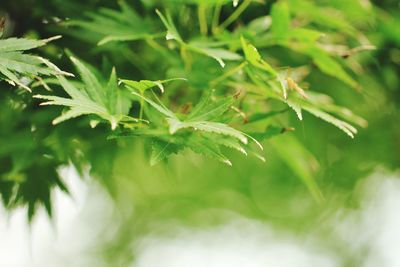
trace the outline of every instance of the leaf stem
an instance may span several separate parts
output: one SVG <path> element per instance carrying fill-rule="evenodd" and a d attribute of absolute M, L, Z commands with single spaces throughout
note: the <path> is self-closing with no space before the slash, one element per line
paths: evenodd
<path fill-rule="evenodd" d="M 219 4 L 216 4 L 214 11 L 212 23 L 211 30 L 214 35 L 218 33 L 218 26 L 220 17 L 220 13 L 222 8 L 222 4 L 221 3 L 217 3 Z"/>
<path fill-rule="evenodd" d="M 190 71 L 192 64 L 192 59 L 190 54 L 189 49 L 193 50 L 194 49 L 185 44 L 182 44 L 181 47 L 180 52 L 182 60 L 183 58 L 185 69 L 186 71 Z"/>
<path fill-rule="evenodd" d="M 165 48 L 157 43 L 153 38 L 146 38 L 145 40 L 148 45 L 159 52 L 164 54 L 165 52 Z"/>
<path fill-rule="evenodd" d="M 246 0 L 228 17 L 219 27 L 219 29 L 223 29 L 225 28 L 235 21 L 242 13 L 250 4 L 253 1 L 251 0 Z"/>
<path fill-rule="evenodd" d="M 209 83 L 213 86 L 214 86 L 220 82 L 224 80 L 230 76 L 234 74 L 243 68 L 247 65 L 247 64 L 246 60 L 239 65 L 233 68 L 222 75 L 216 78 Z"/>
<path fill-rule="evenodd" d="M 208 32 L 208 28 L 206 14 L 207 7 L 205 5 L 201 4 L 198 7 L 198 15 L 200 31 L 202 35 L 206 36 Z"/>
<path fill-rule="evenodd" d="M 144 92 L 142 91 L 140 91 L 140 95 L 142 96 L 140 99 L 140 106 L 139 117 L 139 121 L 138 123 L 140 129 L 142 127 L 142 123 L 144 110 Z"/>

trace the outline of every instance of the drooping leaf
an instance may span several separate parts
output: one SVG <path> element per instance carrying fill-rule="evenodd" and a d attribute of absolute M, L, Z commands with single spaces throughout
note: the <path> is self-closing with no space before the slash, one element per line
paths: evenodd
<path fill-rule="evenodd" d="M 225 124 L 216 122 L 204 121 L 197 121 L 189 122 L 191 121 L 186 122 L 186 121 L 182 122 L 175 119 L 167 119 L 170 126 L 170 130 L 171 134 L 173 134 L 182 129 L 191 128 L 197 131 L 203 131 L 207 132 L 220 134 L 233 137 L 241 141 L 242 143 L 247 144 L 248 141 L 246 136 L 241 132 Z"/>
<path fill-rule="evenodd" d="M 197 153 L 202 154 L 212 159 L 215 159 L 229 166 L 233 166 L 231 162 L 225 155 L 221 153 L 220 149 L 217 145 L 202 139 L 198 139 L 200 140 L 190 140 L 188 143 L 188 147 L 189 145 L 190 149 Z"/>
<path fill-rule="evenodd" d="M 337 127 L 343 131 L 352 138 L 354 138 L 354 135 L 358 132 L 356 131 L 358 130 L 348 123 L 338 119 L 327 113 L 312 107 L 306 106 L 301 107 L 315 116 L 324 120 L 327 122 L 332 124 Z"/>

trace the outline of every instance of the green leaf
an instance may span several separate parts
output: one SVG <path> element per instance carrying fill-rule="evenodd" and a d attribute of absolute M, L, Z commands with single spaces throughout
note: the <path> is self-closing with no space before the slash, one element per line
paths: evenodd
<path fill-rule="evenodd" d="M 170 126 L 170 133 L 173 134 L 182 129 L 191 128 L 197 131 L 202 131 L 230 136 L 231 136 L 241 141 L 242 143 L 247 144 L 248 142 L 247 137 L 241 132 L 223 123 L 214 122 L 206 121 L 184 122 L 171 118 L 167 120 Z"/>
<path fill-rule="evenodd" d="M 355 89 L 357 84 L 344 70 L 340 64 L 336 61 L 325 51 L 318 46 L 316 42 L 323 35 L 319 32 L 314 30 L 299 28 L 291 29 L 290 24 L 290 14 L 288 4 L 284 1 L 280 1 L 275 3 L 272 9 L 271 14 L 272 19 L 271 32 L 273 39 L 279 44 L 287 47 L 293 50 L 307 55 L 311 57 L 313 61 L 323 73 L 336 78 L 344 82 Z M 301 1 L 293 0 L 294 8 L 304 5 L 310 8 L 302 11 L 308 14 L 320 13 L 320 11 L 307 1 Z M 348 28 L 344 25 L 340 25 L 341 29 Z"/>
<path fill-rule="evenodd" d="M 167 29 L 166 40 L 175 40 L 181 45 L 183 49 L 187 49 L 193 52 L 204 55 L 215 59 L 222 67 L 226 66 L 224 60 L 230 60 L 232 61 L 241 59 L 241 56 L 235 53 L 220 47 L 215 47 L 215 43 L 194 41 L 187 43 L 185 43 L 180 35 L 177 30 L 173 22 L 171 15 L 167 12 L 165 17 L 161 12 L 157 10 L 156 11 L 158 15 Z"/>
<path fill-rule="evenodd" d="M 346 122 L 341 120 L 318 108 L 314 106 L 310 103 L 297 98 L 292 98 L 290 99 L 282 99 L 286 104 L 295 111 L 299 119 L 302 120 L 303 118 L 302 114 L 302 110 L 305 110 L 315 116 L 327 122 L 332 124 L 337 127 L 343 131 L 352 138 L 354 138 L 354 134 L 358 131 L 353 126 Z M 356 120 L 362 120 L 361 124 L 366 122 L 358 117 Z"/>
<path fill-rule="evenodd" d="M 285 35 L 289 32 L 290 26 L 290 14 L 288 4 L 284 1 L 279 1 L 273 5 L 271 12 L 272 22 L 271 29 L 271 33 L 276 37 L 285 37 Z"/>
<path fill-rule="evenodd" d="M 82 86 L 77 87 L 62 76 L 58 76 L 58 81 L 65 91 L 71 98 L 65 98 L 56 96 L 40 95 L 35 95 L 34 98 L 49 100 L 40 105 L 56 105 L 68 107 L 70 109 L 52 121 L 54 125 L 65 121 L 74 118 L 84 115 L 96 115 L 110 123 L 112 130 L 115 130 L 118 124 L 123 121 L 130 122 L 138 122 L 138 119 L 126 116 L 129 110 L 130 102 L 127 98 L 123 98 L 120 90 L 118 87 L 115 69 L 112 70 L 108 83 L 105 87 L 84 64 L 72 56 L 71 59 L 77 68 L 81 75 L 83 82 Z"/>
<path fill-rule="evenodd" d="M 312 107 L 308 106 L 303 106 L 302 108 L 315 116 L 324 120 L 327 122 L 332 124 L 343 131 L 352 138 L 354 138 L 354 134 L 356 134 L 358 130 L 348 123 L 338 119 L 327 113 Z"/>
<path fill-rule="evenodd" d="M 228 111 L 235 101 L 235 97 L 227 97 L 216 101 L 212 101 L 212 93 L 207 93 L 193 109 L 187 117 L 185 121 L 205 121 L 212 120 L 216 119 Z"/>
<path fill-rule="evenodd" d="M 117 92 L 119 91 L 118 87 L 118 83 L 115 68 L 113 68 L 106 88 L 106 97 L 108 104 L 108 109 L 112 114 L 114 113 L 118 113 L 122 114 L 124 112 L 122 107 L 120 94 Z"/>
<path fill-rule="evenodd" d="M 172 18 L 170 14 L 170 13 L 167 12 L 165 17 L 159 10 L 156 10 L 157 15 L 159 16 L 162 22 L 166 28 L 167 30 L 166 39 L 169 40 L 175 40 L 181 43 L 183 42 L 183 41 L 175 26 Z"/>
<path fill-rule="evenodd" d="M 182 129 L 192 128 L 196 131 L 203 131 L 212 133 L 216 133 L 220 134 L 234 137 L 241 141 L 242 143 L 247 144 L 248 140 L 246 135 L 239 131 L 225 124 L 217 122 L 205 121 L 197 120 L 203 118 L 211 118 L 222 112 L 225 112 L 227 108 L 227 103 L 230 104 L 230 102 L 224 101 L 219 106 L 215 106 L 214 105 L 212 109 L 208 109 L 206 104 L 201 103 L 201 108 L 195 110 L 195 114 L 192 118 L 189 113 L 188 120 L 182 121 L 170 110 L 165 107 L 165 106 L 158 104 L 144 96 L 141 95 L 135 92 L 131 93 L 135 95 L 144 100 L 161 113 L 165 115 L 167 119 L 170 128 L 169 130 L 171 134 L 173 134 Z"/>
<path fill-rule="evenodd" d="M 367 127 L 368 123 L 365 119 L 355 114 L 350 110 L 347 108 L 341 106 L 335 105 L 333 99 L 330 97 L 326 95 L 313 92 L 310 92 L 309 97 L 310 95 L 310 101 L 313 105 L 314 107 L 332 114 L 334 114 L 342 118 L 351 123 L 356 124 L 362 127 Z"/>
<path fill-rule="evenodd" d="M 274 76 L 277 76 L 278 74 L 268 63 L 261 58 L 261 56 L 256 48 L 242 37 L 241 38 L 241 44 L 247 61 L 252 65 L 269 73 Z"/>
<path fill-rule="evenodd" d="M 336 78 L 342 81 L 355 89 L 357 86 L 357 82 L 352 78 L 343 70 L 342 66 L 338 63 L 329 55 L 320 48 L 307 48 L 303 50 L 306 54 L 312 57 L 313 61 L 323 73 Z"/>
<path fill-rule="evenodd" d="M 209 141 L 222 146 L 236 150 L 243 154 L 247 156 L 247 154 L 248 154 L 246 150 L 238 139 L 227 136 L 214 135 L 209 138 Z"/>
<path fill-rule="evenodd" d="M 211 94 L 206 94 L 184 121 L 180 120 L 172 111 L 165 107 L 162 103 L 158 104 L 152 100 L 136 92 L 131 93 L 147 102 L 151 106 L 165 116 L 169 126 L 169 133 L 173 136 L 179 136 L 182 129 L 191 129 L 195 132 L 202 132 L 205 134 L 185 138 L 179 141 L 182 147 L 188 147 L 197 153 L 203 154 L 209 157 L 214 158 L 226 164 L 231 165 L 231 163 L 220 151 L 219 146 L 225 146 L 239 151 L 247 156 L 247 153 L 240 143 L 247 144 L 249 138 L 255 142 L 262 149 L 261 144 L 253 138 L 223 123 L 211 121 L 206 121 L 220 118 L 231 106 L 234 101 L 233 97 L 215 101 L 211 101 Z M 168 149 L 171 144 L 172 140 L 170 140 L 169 145 L 165 144 L 162 148 L 158 147 L 157 152 L 152 158 L 152 162 L 155 163 L 165 158 L 170 154 Z M 176 146 L 177 139 L 173 142 Z"/>
<path fill-rule="evenodd" d="M 172 78 L 174 79 L 160 80 L 156 81 L 144 80 L 136 81 L 121 79 L 120 82 L 126 85 L 131 88 L 143 93 L 147 90 L 154 87 L 158 87 L 163 94 L 165 92 L 163 84 L 166 83 L 173 81 L 182 80 L 186 81 L 186 79 L 182 78 Z"/>
<path fill-rule="evenodd" d="M 70 57 L 71 61 L 73 62 L 81 76 L 82 80 L 84 83 L 84 89 L 90 99 L 104 106 L 106 104 L 105 99 L 105 93 L 102 86 L 98 80 L 95 76 L 82 62 L 78 60 L 74 57 Z"/>
<path fill-rule="evenodd" d="M 298 0 L 289 0 L 292 12 L 301 17 L 302 18 L 306 18 L 312 22 L 322 26 L 328 29 L 332 29 L 338 31 L 348 34 L 355 35 L 356 31 L 349 21 L 344 18 L 340 12 L 331 12 L 334 11 L 330 8 L 326 8 L 310 1 Z"/>
<path fill-rule="evenodd" d="M 120 11 L 107 8 L 101 8 L 96 12 L 91 12 L 86 14 L 87 20 L 71 20 L 63 23 L 68 26 L 76 26 L 83 30 L 83 35 L 87 32 L 95 33 L 98 46 L 104 45 L 110 42 L 119 41 L 128 41 L 141 40 L 155 37 L 159 34 L 154 34 L 150 23 L 145 19 L 139 16 L 136 11 L 123 1 L 119 1 Z"/>
<path fill-rule="evenodd" d="M 324 201 L 323 195 L 319 187 L 314 178 L 314 174 L 318 168 L 318 163 L 314 156 L 294 137 L 288 134 L 287 135 L 283 135 L 278 138 L 273 139 L 272 145 L 274 146 L 276 154 L 282 159 L 303 182 L 307 187 L 310 192 L 316 201 L 320 203 Z"/>
<path fill-rule="evenodd" d="M 188 49 L 194 52 L 196 52 L 212 58 L 216 60 L 221 66 L 221 67 L 225 67 L 225 63 L 224 60 L 232 61 L 236 61 L 241 59 L 242 57 L 238 54 L 225 49 L 212 47 L 210 43 L 200 42 L 190 42 L 187 46 Z"/>
<path fill-rule="evenodd" d="M 38 56 L 28 55 L 23 53 L 24 51 L 42 46 L 48 42 L 59 38 L 61 36 L 57 36 L 52 38 L 41 40 L 34 40 L 19 38 L 11 38 L 3 40 L 0 40 L 0 73 L 3 77 L 0 76 L 0 79 L 4 79 L 13 85 L 18 85 L 27 90 L 31 91 L 28 85 L 31 81 L 26 82 L 21 81 L 21 77 L 36 78 L 41 75 L 60 75 L 73 76 L 72 74 L 62 71 L 48 60 Z"/>
<path fill-rule="evenodd" d="M 175 114 L 170 110 L 164 106 L 165 105 L 155 103 L 154 101 L 140 94 L 135 92 L 130 92 L 134 95 L 144 100 L 154 108 L 158 111 L 163 114 L 168 118 L 175 118 L 178 120 Z"/>
<path fill-rule="evenodd" d="M 50 38 L 41 40 L 37 40 L 21 38 L 10 38 L 2 40 L 0 40 L 0 54 L 3 53 L 28 50 L 46 45 L 49 42 L 61 38 L 61 36 L 55 36 Z"/>
<path fill-rule="evenodd" d="M 190 147 L 190 149 L 197 153 L 202 154 L 212 159 L 215 159 L 229 166 L 233 166 L 230 160 L 223 154 L 221 152 L 218 146 L 218 145 L 212 143 L 202 139 L 189 139 L 189 141 L 186 145 Z"/>
<path fill-rule="evenodd" d="M 177 145 L 170 142 L 166 142 L 158 140 L 154 140 L 152 144 L 152 151 L 150 161 L 150 165 L 153 166 L 162 161 L 168 158 L 170 155 L 178 153 L 182 148 L 182 147 Z"/>

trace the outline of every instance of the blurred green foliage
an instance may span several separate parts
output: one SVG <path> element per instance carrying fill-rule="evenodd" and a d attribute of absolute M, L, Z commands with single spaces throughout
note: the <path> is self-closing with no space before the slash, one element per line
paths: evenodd
<path fill-rule="evenodd" d="M 301 232 L 314 227 L 341 206 L 357 207 L 352 197 L 358 182 L 377 167 L 397 168 L 400 161 L 399 90 L 400 38 L 400 13 L 397 1 L 330 0 L 326 1 L 282 0 L 278 1 L 167 0 L 118 1 L 2 0 L 0 14 L 6 18 L 0 43 L 0 102 L 0 192 L 5 206 L 11 209 L 28 204 L 30 220 L 41 203 L 51 215 L 51 192 L 55 186 L 68 192 L 57 172 L 59 167 L 72 164 L 82 173 L 88 170 L 115 198 L 120 228 L 111 241 L 105 241 L 104 256 L 110 262 L 128 263 L 132 257 L 130 247 L 134 239 L 156 229 L 166 229 L 174 222 L 194 226 L 219 223 L 235 213 Z M 47 60 L 44 67 L 33 61 L 35 69 L 4 63 L 4 42 L 16 43 L 10 36 L 29 38 L 35 45 L 14 49 L 19 57 L 27 54 L 20 51 L 42 46 L 33 52 L 56 63 L 58 68 Z M 46 38 L 61 34 L 63 38 L 45 45 L 31 38 Z M 43 101 L 37 98 L 50 100 L 47 104 L 60 105 L 65 108 L 38 106 Z M 262 143 L 264 150 L 260 152 L 252 137 Z M 33 89 L 33 94 L 12 84 Z M 203 158 L 188 150 L 208 156 Z M 169 81 L 180 77 L 186 81 Z M 77 71 L 70 66 L 72 59 Z M 77 78 L 67 77 L 72 72 Z"/>

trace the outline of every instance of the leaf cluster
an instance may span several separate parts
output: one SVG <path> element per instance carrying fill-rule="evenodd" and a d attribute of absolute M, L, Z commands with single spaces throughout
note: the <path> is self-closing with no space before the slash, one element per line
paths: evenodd
<path fill-rule="evenodd" d="M 78 56 L 67 53 L 76 70 L 77 77 L 62 70 L 45 58 L 27 53 L 31 49 L 42 47 L 59 36 L 42 40 L 14 38 L 0 40 L 0 79 L 29 91 L 38 85 L 27 106 L 21 109 L 21 113 L 40 110 L 52 125 L 41 120 L 45 142 L 39 142 L 24 131 L 21 138 L 11 142 L 22 146 L 12 146 L 1 153 L 12 167 L 2 171 L 1 182 L 14 181 L 0 191 L 7 206 L 28 203 L 31 216 L 37 202 L 43 203 L 50 213 L 50 188 L 56 186 L 68 191 L 58 178 L 43 178 L 43 195 L 35 198 L 23 190 L 24 186 L 31 186 L 33 180 L 19 177 L 32 168 L 36 170 L 44 166 L 53 170 L 51 177 L 57 177 L 55 168 L 70 161 L 80 170 L 86 163 L 90 164 L 95 175 L 97 171 L 111 180 L 115 152 L 128 140 L 143 140 L 150 151 L 149 161 L 151 165 L 166 161 L 173 154 L 184 154 L 189 150 L 232 166 L 232 150 L 266 161 L 265 148 L 268 153 L 276 153 L 305 184 L 315 199 L 322 202 L 323 197 L 315 179 L 315 158 L 292 127 L 301 121 L 306 127 L 311 119 L 307 113 L 339 129 L 352 138 L 358 131 L 356 127 L 367 127 L 367 122 L 349 110 L 357 107 L 358 102 L 349 108 L 335 104 L 336 90 L 340 88 L 360 97 L 362 87 L 356 78 L 364 72 L 362 65 L 364 52 L 374 48 L 362 29 L 373 22 L 366 19 L 354 19 L 352 9 L 380 14 L 376 7 L 361 7 L 352 0 L 346 9 L 337 0 L 329 4 L 297 0 L 283 0 L 274 2 L 243 0 L 226 1 L 170 0 L 166 1 L 142 0 L 131 5 L 123 1 L 118 2 L 119 7 L 109 3 L 61 22 L 55 29 L 66 34 L 73 50 L 74 46 L 90 47 Z M 22 160 L 21 153 L 28 151 L 26 159 L 35 155 L 50 155 L 51 163 L 38 160 L 34 166 Z M 270 140 L 273 136 L 286 141 L 286 145 Z M 315 77 L 333 82 L 327 83 L 312 82 Z M 382 19 L 385 30 L 392 21 Z M 8 131 L 1 136 L 5 141 L 12 133 Z M 38 100 L 44 106 L 58 106 L 37 108 Z M 32 118 L 26 115 L 25 128 Z M 64 142 L 69 148 L 62 149 L 58 146 Z M 335 129 L 327 127 L 329 134 Z M 78 58 L 85 58 L 91 65 Z M 10 117 L 3 121 L 9 123 Z"/>

